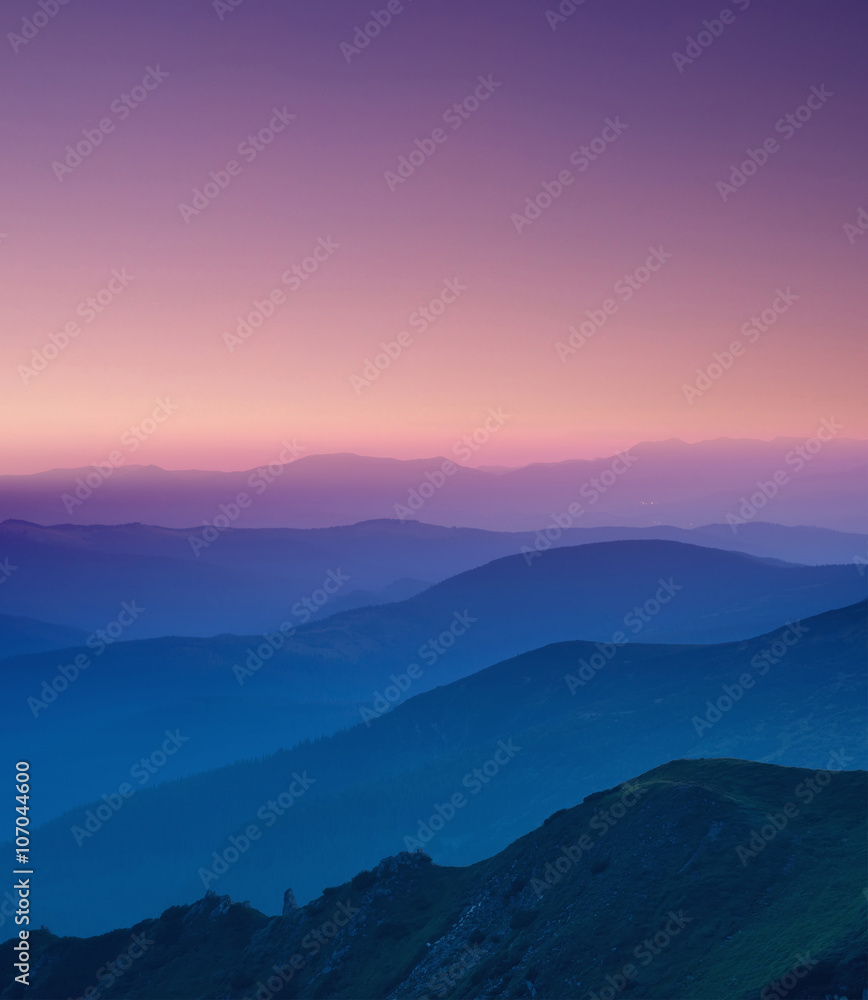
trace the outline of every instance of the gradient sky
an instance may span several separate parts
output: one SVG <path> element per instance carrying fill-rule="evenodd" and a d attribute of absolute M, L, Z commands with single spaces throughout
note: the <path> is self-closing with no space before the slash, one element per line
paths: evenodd
<path fill-rule="evenodd" d="M 270 459 L 293 437 L 313 452 L 348 451 L 405 458 L 444 454 L 498 407 L 510 417 L 477 454 L 473 464 L 509 464 L 606 454 L 642 439 L 809 436 L 824 416 L 841 420 L 846 437 L 866 437 L 864 312 L 859 310 L 868 238 L 844 233 L 868 201 L 866 186 L 864 3 L 808 0 L 733 2 L 734 21 L 681 73 L 672 58 L 724 4 L 587 0 L 553 30 L 546 18 L 547 0 L 410 0 L 371 44 L 347 61 L 340 49 L 370 17 L 371 2 L 245 0 L 221 18 L 209 0 L 71 0 L 17 52 L 4 37 L 0 71 L 5 126 L 0 250 L 4 301 L 0 347 L 0 473 L 91 464 L 120 449 L 125 460 L 179 468 L 245 468 Z M 357 394 L 350 378 L 405 328 L 411 313 L 438 294 L 446 279 L 459 279 L 468 289 L 371 384 Z M 613 294 L 614 284 L 660 246 L 673 257 L 566 361 L 554 345 Z M 609 117 L 629 127 L 519 236 L 510 217 L 569 165 L 571 151 L 599 136 Z M 287 299 L 250 339 L 229 353 L 223 335 L 276 287 Z M 728 372 L 691 405 L 681 389 L 736 338 L 747 346 Z M 725 203 L 715 185 L 770 136 L 781 148 Z M 185 223 L 178 207 L 233 158 L 243 169 L 202 213 Z M 448 137 L 407 181 L 391 192 L 384 175 L 439 125 Z M 107 116 L 115 129 L 61 181 L 51 164 Z M 78 318 L 82 331 L 25 386 L 19 371 L 65 324 Z M 75 315 L 77 307 L 124 267 L 135 278 L 90 324 Z M 481 75 L 501 84 L 457 131 L 443 124 L 443 112 L 472 93 Z M 281 274 L 307 256 L 322 237 L 340 245 L 295 292 L 281 284 Z M 268 123 L 275 106 L 298 116 L 248 163 L 237 146 Z M 823 84 L 834 95 L 788 140 L 774 126 Z M 751 345 L 740 327 L 774 302 L 779 287 L 800 297 Z M 132 455 L 122 437 L 167 397 L 177 408 Z M 123 119 L 111 104 L 140 83 L 150 65 L 170 75 Z M 34 0 L 7 0 L 0 19 L 4 36 L 40 9 Z"/>

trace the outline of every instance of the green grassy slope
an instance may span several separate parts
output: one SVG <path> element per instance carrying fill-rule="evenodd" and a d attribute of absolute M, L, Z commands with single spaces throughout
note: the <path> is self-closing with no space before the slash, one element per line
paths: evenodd
<path fill-rule="evenodd" d="M 859 996 L 865 980 L 866 773 L 813 771 L 728 759 L 676 760 L 557 814 L 494 857 L 466 868 L 441 868 L 420 853 L 396 856 L 284 917 L 267 918 L 251 908 L 212 894 L 190 907 L 176 907 L 131 929 L 85 940 L 39 932 L 34 939 L 35 972 L 29 994 L 11 982 L 11 941 L 0 948 L 0 997 L 78 997 L 97 982 L 99 970 L 127 949 L 132 932 L 151 942 L 109 986 L 103 969 L 103 1000 L 205 997 L 332 998 L 434 997 L 651 998 L 662 1000 L 731 1000 L 759 996 L 776 982 L 791 983 L 787 997 Z"/>

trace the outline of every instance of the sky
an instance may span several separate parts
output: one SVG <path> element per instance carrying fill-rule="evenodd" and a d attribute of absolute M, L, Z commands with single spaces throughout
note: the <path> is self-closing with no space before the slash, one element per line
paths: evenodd
<path fill-rule="evenodd" d="M 346 452 L 407 458 L 444 454 L 466 436 L 481 442 L 468 464 L 508 465 L 610 454 L 643 439 L 809 436 L 824 417 L 839 420 L 845 437 L 866 437 L 864 310 L 859 309 L 868 248 L 865 116 L 864 6 L 854 0 L 719 3 L 570 0 L 383 1 L 145 0 L 7 0 L 0 15 L 0 102 L 5 123 L 0 253 L 4 309 L 0 318 L 0 473 L 25 473 L 119 459 L 171 468 L 245 469 L 272 458 L 284 440 L 298 440 L 309 453 Z"/>

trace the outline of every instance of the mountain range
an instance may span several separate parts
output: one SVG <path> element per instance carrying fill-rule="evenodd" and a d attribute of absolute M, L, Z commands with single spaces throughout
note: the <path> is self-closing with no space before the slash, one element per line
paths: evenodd
<path fill-rule="evenodd" d="M 278 753 L 157 785 L 123 767 L 93 800 L 34 830 L 41 848 L 40 919 L 58 933 L 99 933 L 213 889 L 250 901 L 266 912 L 277 912 L 283 888 L 291 884 L 303 901 L 316 896 L 325 885 L 345 880 L 372 858 L 421 847 L 442 865 L 467 865 L 503 848 L 558 809 L 569 807 L 596 790 L 627 780 L 651 761 L 733 755 L 793 766 L 838 770 L 868 765 L 864 739 L 866 606 L 864 602 L 742 641 L 706 646 L 631 644 L 611 652 L 590 642 L 556 643 L 407 699 L 350 729 Z M 249 849 L 223 864 L 247 837 Z M 134 788 L 127 798 L 118 791 L 125 781 Z M 249 840 L 251 824 L 258 829 L 257 844 Z M 455 808 L 455 793 L 465 796 L 464 804 Z"/>
<path fill-rule="evenodd" d="M 596 459 L 534 464 L 514 469 L 469 468 L 442 456 L 415 460 L 401 460 L 344 454 L 317 455 L 293 441 L 274 448 L 276 458 L 261 467 L 240 472 L 168 471 L 158 467 L 98 462 L 93 466 L 0 478 L 0 516 L 46 524 L 68 521 L 79 524 L 159 523 L 169 527 L 210 529 L 215 535 L 229 527 L 325 527 L 387 517 L 418 518 L 435 524 L 511 531 L 542 529 L 552 524 L 553 515 L 569 526 L 598 526 L 615 523 L 632 526 L 667 524 L 689 527 L 710 523 L 749 523 L 757 518 L 787 525 L 810 525 L 863 533 L 868 525 L 864 497 L 867 468 L 865 442 L 840 438 L 832 420 L 832 430 L 822 428 L 825 444 L 817 438 L 778 438 L 768 442 L 722 438 L 690 445 L 677 439 L 641 443 L 623 453 Z"/>
<path fill-rule="evenodd" d="M 207 636 L 229 633 L 245 635 L 274 629 L 297 606 L 311 619 L 343 610 L 403 600 L 440 581 L 502 557 L 525 553 L 533 562 L 538 551 L 605 541 L 662 539 L 804 564 L 864 564 L 868 551 L 868 536 L 817 528 L 791 527 L 755 521 L 732 530 L 726 523 L 687 529 L 668 526 L 638 527 L 561 528 L 553 522 L 542 532 L 494 532 L 470 528 L 450 528 L 407 520 L 385 519 L 338 527 L 314 529 L 229 529 L 209 545 L 196 549 L 202 531 L 193 527 L 172 529 L 142 524 L 45 526 L 13 520 L 0 523 L 0 557 L 9 568 L 9 579 L 0 588 L 0 615 L 38 619 L 50 614 L 50 622 L 87 633 L 63 642 L 61 628 L 22 623 L 0 627 L 0 656 L 75 645 L 114 619 L 123 601 L 135 599 L 147 610 L 124 630 L 123 639 L 172 635 Z M 340 587 L 330 583 L 329 575 L 340 572 Z"/>
<path fill-rule="evenodd" d="M 27 753 L 43 773 L 43 807 L 46 818 L 117 783 L 118 762 L 133 762 L 159 745 L 166 730 L 181 729 L 189 740 L 184 752 L 168 762 L 160 778 L 174 777 L 287 747 L 351 724 L 388 692 L 394 701 L 464 677 L 501 660 L 556 642 L 582 639 L 607 643 L 719 643 L 745 639 L 795 620 L 862 600 L 868 588 L 861 566 L 799 566 L 675 542 L 649 540 L 599 543 L 544 551 L 530 560 L 516 553 L 449 578 L 405 601 L 341 612 L 308 624 L 292 613 L 263 635 L 125 641 L 118 620 L 89 637 L 85 647 L 7 658 L 7 721 L 0 744 L 10 754 Z M 131 594 L 126 620 L 149 610 Z M 111 758 L 99 752 L 105 744 L 113 747 Z"/>

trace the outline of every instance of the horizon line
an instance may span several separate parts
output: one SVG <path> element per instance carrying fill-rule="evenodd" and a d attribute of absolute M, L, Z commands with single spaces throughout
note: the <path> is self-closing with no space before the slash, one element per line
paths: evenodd
<path fill-rule="evenodd" d="M 447 458 L 443 454 L 414 458 L 397 458 L 391 455 L 375 455 L 348 451 L 316 452 L 301 455 L 286 462 L 263 462 L 243 468 L 226 469 L 189 467 L 170 468 L 154 463 L 127 463 L 122 461 L 112 466 L 113 470 L 121 469 L 134 470 L 151 469 L 167 473 L 240 474 L 275 464 L 286 466 L 302 461 L 319 458 L 340 458 L 401 463 L 451 461 L 456 466 L 464 469 L 495 474 L 517 471 L 537 466 L 554 466 L 577 462 L 590 463 L 605 460 L 643 446 L 672 444 L 690 447 L 722 443 L 773 444 L 777 442 L 790 442 L 803 440 L 803 435 L 779 436 L 772 438 L 734 438 L 722 436 L 691 441 L 676 437 L 661 439 L 643 439 L 626 448 L 588 458 L 571 457 L 550 461 L 533 461 L 513 465 L 491 464 L 469 465 Z M 111 462 L 95 462 L 86 465 L 74 466 L 57 466 L 30 473 L 0 473 L 0 478 L 25 478 L 56 473 L 67 473 L 93 469 L 100 465 L 111 465 Z M 838 444 L 868 445 L 868 438 L 851 437 L 836 438 Z"/>

